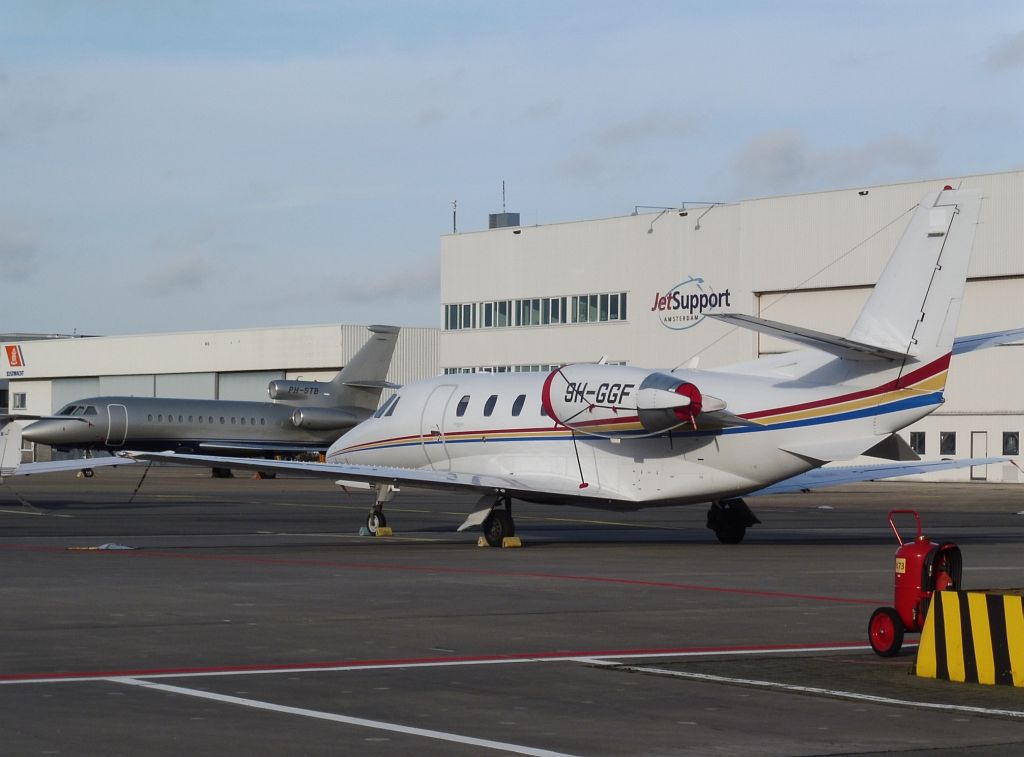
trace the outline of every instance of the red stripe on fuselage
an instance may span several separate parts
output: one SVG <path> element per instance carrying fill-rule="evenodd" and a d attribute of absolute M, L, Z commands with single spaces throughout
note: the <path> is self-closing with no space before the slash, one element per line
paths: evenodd
<path fill-rule="evenodd" d="M 941 358 L 898 378 L 874 388 L 862 390 L 842 395 L 804 403 L 742 414 L 742 418 L 751 419 L 778 414 L 812 409 L 835 403 L 850 401 L 909 387 L 948 369 L 951 354 L 947 354 Z"/>

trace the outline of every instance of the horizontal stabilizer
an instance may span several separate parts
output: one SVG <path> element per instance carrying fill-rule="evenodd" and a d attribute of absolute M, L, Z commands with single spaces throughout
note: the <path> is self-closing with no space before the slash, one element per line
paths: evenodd
<path fill-rule="evenodd" d="M 956 338 L 953 343 L 952 354 L 957 355 L 994 347 L 1007 345 L 1024 339 L 1024 327 L 1010 330 L 971 335 Z"/>
<path fill-rule="evenodd" d="M 915 355 L 896 351 L 886 348 L 779 322 L 742 314 L 728 313 L 707 313 L 708 316 L 732 325 L 777 337 L 825 352 L 840 357 L 863 360 L 870 359 L 877 359 L 889 361 L 901 361 Z"/>

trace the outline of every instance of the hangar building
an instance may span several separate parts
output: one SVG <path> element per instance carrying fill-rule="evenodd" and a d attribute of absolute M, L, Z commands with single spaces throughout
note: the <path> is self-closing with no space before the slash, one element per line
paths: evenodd
<path fill-rule="evenodd" d="M 268 383 L 276 379 L 326 380 L 332 378 L 372 335 L 364 325 L 322 325 L 310 326 L 99 337 L 29 338 L 3 339 L 9 409 L 34 414 L 50 414 L 74 399 L 106 395 L 268 401 Z M 387 380 L 401 385 L 438 374 L 438 329 L 402 327 Z M 26 441 L 25 459 L 34 459 L 35 447 Z M 49 459 L 49 449 L 39 449 L 39 459 Z"/>
<path fill-rule="evenodd" d="M 557 364 L 601 359 L 653 368 L 669 368 L 699 360 L 699 367 L 712 367 L 795 348 L 791 344 L 703 317 L 709 308 L 755 315 L 839 335 L 847 334 L 923 194 L 947 186 L 981 189 L 984 197 L 958 333 L 962 335 L 1024 327 L 1024 170 L 706 205 L 683 206 L 604 219 L 521 227 L 515 214 L 496 215 L 487 231 L 446 235 L 441 240 L 441 305 L 440 366 L 444 372 L 546 370 Z M 1024 412 L 1017 376 L 1024 375 L 1024 344 L 1013 344 L 953 358 L 944 407 L 905 431 L 903 436 L 923 458 L 1018 455 Z M 934 480 L 1018 481 L 1024 478 L 1012 463 L 935 474 Z"/>

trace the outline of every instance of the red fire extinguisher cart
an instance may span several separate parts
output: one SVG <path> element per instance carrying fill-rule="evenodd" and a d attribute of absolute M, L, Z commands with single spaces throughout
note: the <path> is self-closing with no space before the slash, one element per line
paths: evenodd
<path fill-rule="evenodd" d="M 868 625 L 869 640 L 873 650 L 880 656 L 887 657 L 896 655 L 902 647 L 905 632 L 919 633 L 923 628 L 930 600 L 934 592 L 961 587 L 962 558 L 959 548 L 951 543 L 938 543 L 927 540 L 922 533 L 920 516 L 914 510 L 891 510 L 888 515 L 888 521 L 899 543 L 895 556 L 894 607 L 880 607 L 873 612 Z M 895 515 L 912 515 L 916 522 L 917 536 L 911 541 L 904 541 L 894 521 Z"/>

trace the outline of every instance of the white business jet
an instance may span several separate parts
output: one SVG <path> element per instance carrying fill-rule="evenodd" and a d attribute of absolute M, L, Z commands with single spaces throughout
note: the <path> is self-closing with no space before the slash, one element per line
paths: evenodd
<path fill-rule="evenodd" d="M 703 370 L 652 369 L 596 363 L 566 365 L 546 374 L 467 374 L 442 376 L 404 386 L 369 419 L 339 437 L 321 464 L 165 453 L 129 453 L 136 459 L 259 470 L 284 470 L 373 486 L 378 499 L 367 520 L 372 531 L 385 524 L 383 506 L 398 485 L 480 492 L 480 503 L 459 530 L 481 524 L 487 541 L 495 546 L 514 534 L 511 500 L 623 510 L 710 502 L 708 525 L 723 543 L 738 543 L 757 520 L 741 497 L 766 491 L 779 481 L 800 489 L 799 476 L 829 463 L 866 455 L 902 461 L 919 459 L 895 433 L 941 406 L 982 197 L 976 192 L 947 189 L 925 195 L 865 306 L 846 338 L 740 314 L 718 314 L 718 320 L 799 342 L 803 349 L 722 368 Z M 963 460 L 928 463 L 891 463 L 876 471 L 861 467 L 861 480 L 969 464 Z M 824 471 L 816 471 L 815 487 L 828 484 Z M 855 480 L 847 470 L 842 481 Z"/>

